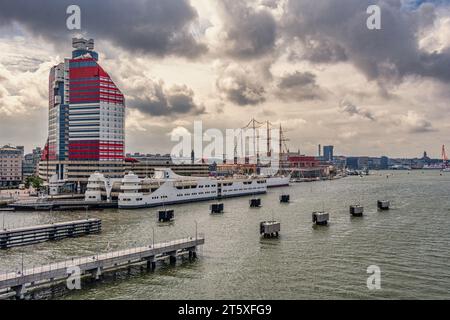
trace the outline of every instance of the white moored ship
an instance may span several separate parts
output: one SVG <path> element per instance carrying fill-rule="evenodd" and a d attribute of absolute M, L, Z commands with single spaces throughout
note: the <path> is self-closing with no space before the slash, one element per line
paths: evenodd
<path fill-rule="evenodd" d="M 261 173 L 260 177 L 266 178 L 267 182 L 267 187 L 270 188 L 289 186 L 291 178 L 291 174 L 283 174 L 277 170 L 273 170 L 270 168 L 261 168 Z"/>
<path fill-rule="evenodd" d="M 170 169 L 155 169 L 155 176 L 151 179 L 141 179 L 132 172 L 126 175 L 122 181 L 121 191 L 118 201 L 119 208 L 125 209 L 129 209 L 150 207 L 191 202 L 204 201 L 224 198 L 244 196 L 265 193 L 267 192 L 267 179 L 259 177 L 227 178 L 221 179 L 206 177 L 189 177 L 177 175 Z"/>
<path fill-rule="evenodd" d="M 284 176 L 282 175 L 277 175 L 273 176 L 268 176 L 266 177 L 267 183 L 267 187 L 270 188 L 278 187 L 289 186 L 291 177 L 291 175 Z"/>

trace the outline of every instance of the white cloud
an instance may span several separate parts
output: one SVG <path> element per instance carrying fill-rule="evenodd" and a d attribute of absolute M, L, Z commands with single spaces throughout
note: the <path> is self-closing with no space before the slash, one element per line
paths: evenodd
<path fill-rule="evenodd" d="M 308 30 L 309 43 L 298 40 L 305 34 L 299 33 L 295 38 L 285 32 L 299 16 L 289 14 L 288 1 L 256 0 L 234 3 L 232 10 L 224 11 L 223 1 L 190 0 L 199 17 L 190 27 L 196 41 L 207 45 L 209 51 L 195 59 L 185 59 L 184 55 L 153 56 L 127 49 L 106 39 L 96 39 L 96 47 L 100 53 L 100 62 L 126 96 L 129 105 L 126 122 L 127 134 L 127 151 L 158 152 L 169 152 L 172 146 L 168 139 L 170 133 L 180 127 L 191 128 L 194 120 L 203 120 L 205 128 L 238 128 L 243 126 L 253 117 L 275 123 L 280 122 L 287 128 L 291 150 L 301 149 L 305 153 L 316 154 L 317 144 L 333 143 L 342 153 L 380 155 L 416 155 L 417 150 L 436 148 L 431 154 L 438 156 L 438 144 L 449 143 L 445 139 L 450 136 L 448 102 L 450 98 L 448 83 L 428 72 L 425 77 L 415 66 L 402 66 L 403 70 L 418 70 L 417 74 L 407 74 L 400 78 L 394 62 L 376 63 L 378 79 L 367 77 L 373 70 L 363 69 L 376 62 L 368 49 L 359 48 L 345 35 L 337 34 L 330 21 L 322 21 L 318 10 L 317 16 L 305 17 L 317 23 L 316 35 Z M 46 139 L 48 97 L 48 74 L 50 67 L 70 55 L 70 40 L 56 49 L 50 42 L 21 33 L 9 35 L 6 31 L 0 39 L 0 137 L 14 144 L 25 144 L 28 149 L 43 144 Z M 171 88 L 179 88 L 173 92 L 192 99 L 183 100 L 205 108 L 203 114 L 196 113 L 163 117 L 157 117 L 129 107 L 136 98 L 149 99 L 150 89 L 161 80 L 164 84 L 162 91 L 171 93 Z M 444 53 L 450 50 L 450 13 L 447 8 L 438 8 L 434 24 L 421 26 L 416 44 L 413 39 L 394 39 L 401 53 L 404 40 L 427 53 Z M 259 26 L 270 27 L 272 20 L 276 23 L 276 39 L 260 37 L 258 41 L 248 41 L 261 35 L 250 28 Z M 332 15 L 325 2 L 320 3 L 302 0 L 295 3 L 307 6 L 310 13 L 322 7 L 323 12 Z M 298 81 L 282 93 L 279 84 L 283 78 Z M 330 59 L 315 55 L 319 49 L 334 57 Z M 34 128 L 42 134 L 28 134 L 24 128 Z M 348 20 L 342 24 L 351 28 L 357 22 Z M 346 45 L 351 46 L 354 56 L 347 54 Z M 428 11 L 421 21 L 429 23 Z M 348 102 L 343 109 L 340 103 L 344 100 Z M 410 19 L 398 21 L 403 26 Z M 19 122 L 23 128 L 15 128 Z M 442 64 L 442 70 L 449 65 Z M 320 96 L 321 100 L 310 98 Z M 244 21 L 246 16 L 253 17 Z"/>

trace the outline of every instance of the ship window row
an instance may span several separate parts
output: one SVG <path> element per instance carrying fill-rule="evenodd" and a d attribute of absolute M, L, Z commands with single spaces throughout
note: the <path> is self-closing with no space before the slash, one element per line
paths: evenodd
<path fill-rule="evenodd" d="M 161 197 L 157 196 L 156 197 L 152 197 L 153 200 L 163 199 L 167 199 L 169 197 L 167 196 L 159 196 Z"/>
<path fill-rule="evenodd" d="M 204 192 L 194 193 L 190 194 L 192 193 L 181 194 L 177 194 L 177 197 L 181 197 L 201 195 L 208 194 L 214 194 L 217 192 L 215 191 L 207 191 L 209 192 Z"/>
<path fill-rule="evenodd" d="M 254 190 L 260 189 L 263 189 L 263 187 L 255 187 L 251 188 L 247 188 L 237 189 L 226 190 L 222 191 L 225 193 L 230 192 L 245 191 Z"/>
<path fill-rule="evenodd" d="M 181 190 L 182 189 L 194 189 L 199 188 L 204 189 L 202 188 L 217 187 L 214 185 L 201 185 L 199 186 L 193 185 L 189 186 L 177 186 L 177 189 Z"/>
<path fill-rule="evenodd" d="M 225 186 L 223 187 L 227 186 L 231 186 L 234 184 L 232 183 L 221 183 L 223 184 L 219 184 L 219 186 Z"/>

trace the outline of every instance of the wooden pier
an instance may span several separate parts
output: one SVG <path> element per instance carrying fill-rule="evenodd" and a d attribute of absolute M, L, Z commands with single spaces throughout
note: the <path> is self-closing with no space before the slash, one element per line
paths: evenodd
<path fill-rule="evenodd" d="M 127 267 L 136 264 L 146 264 L 147 269 L 155 270 L 157 261 L 169 258 L 171 263 L 174 264 L 178 256 L 188 254 L 190 258 L 196 258 L 197 246 L 205 244 L 204 237 L 191 238 L 193 237 L 161 243 L 144 247 L 135 248 L 74 259 L 24 270 L 23 272 L 0 274 L 0 291 L 7 295 L 13 293 L 16 298 L 23 299 L 26 291 L 40 286 L 52 284 L 66 280 L 72 275 L 74 269 L 78 269 L 82 277 L 89 276 L 99 279 L 103 273 L 109 271 Z"/>
<path fill-rule="evenodd" d="M 88 219 L 84 220 L 64 222 L 51 224 L 41 225 L 12 229 L 0 230 L 0 249 L 8 249 L 14 247 L 25 246 L 50 241 L 60 240 L 66 238 L 70 238 L 99 233 L 101 232 L 102 222 L 100 219 Z"/>

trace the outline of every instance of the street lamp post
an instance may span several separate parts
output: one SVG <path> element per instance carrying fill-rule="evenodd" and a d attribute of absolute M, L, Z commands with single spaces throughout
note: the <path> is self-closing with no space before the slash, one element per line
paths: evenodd
<path fill-rule="evenodd" d="M 152 228 L 152 247 L 154 250 L 155 242 L 155 230 L 153 226 Z"/>

